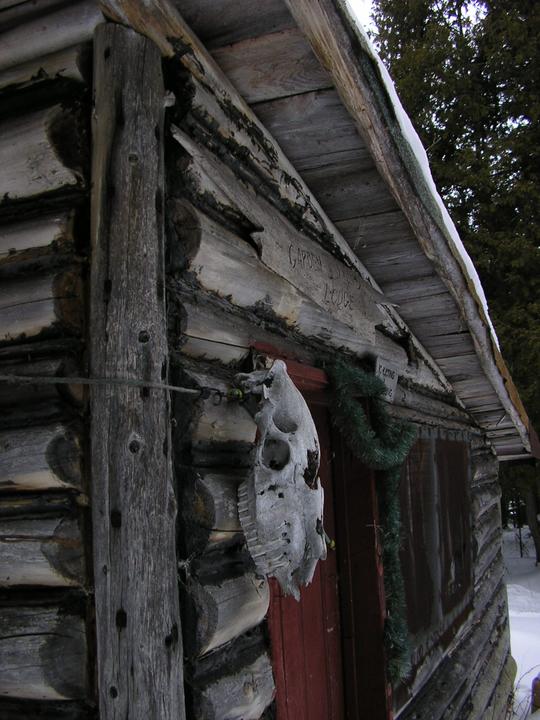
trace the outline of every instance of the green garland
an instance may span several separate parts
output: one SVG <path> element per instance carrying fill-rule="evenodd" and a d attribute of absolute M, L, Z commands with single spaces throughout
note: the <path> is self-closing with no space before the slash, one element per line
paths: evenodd
<path fill-rule="evenodd" d="M 399 553 L 401 541 L 399 490 L 401 467 L 416 437 L 416 429 L 410 424 L 391 419 L 381 398 L 385 390 L 384 382 L 372 374 L 338 361 L 325 368 L 330 378 L 332 387 L 331 415 L 333 424 L 339 429 L 353 455 L 372 469 L 385 471 L 385 482 L 377 484 L 382 530 L 383 559 L 387 614 L 385 625 L 385 642 L 389 677 L 393 683 L 406 676 L 410 668 L 410 650 L 407 627 L 405 593 Z M 369 418 L 359 400 L 360 398 L 368 400 Z"/>

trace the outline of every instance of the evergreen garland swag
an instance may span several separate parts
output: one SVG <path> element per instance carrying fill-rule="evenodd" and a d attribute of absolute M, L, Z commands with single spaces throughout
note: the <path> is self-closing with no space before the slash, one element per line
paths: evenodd
<path fill-rule="evenodd" d="M 401 539 L 401 528 L 399 498 L 399 487 L 401 467 L 416 438 L 416 430 L 412 424 L 394 420 L 388 415 L 381 397 L 385 390 L 384 383 L 375 375 L 339 361 L 325 367 L 332 385 L 331 413 L 332 423 L 338 428 L 351 452 L 363 463 L 374 470 L 384 471 L 384 482 L 377 483 L 382 533 L 383 560 L 387 615 L 385 623 L 385 642 L 389 677 L 393 683 L 406 676 L 410 668 L 410 649 L 408 636 L 404 585 L 399 554 Z M 366 399 L 369 405 L 369 418 L 359 400 Z"/>

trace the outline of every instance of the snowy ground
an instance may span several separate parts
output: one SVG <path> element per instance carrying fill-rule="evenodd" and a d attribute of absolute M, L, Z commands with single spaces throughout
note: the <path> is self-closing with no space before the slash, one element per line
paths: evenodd
<path fill-rule="evenodd" d="M 531 684 L 534 677 L 540 673 L 540 566 L 536 568 L 533 545 L 527 528 L 523 528 L 522 535 L 524 546 L 524 558 L 520 557 L 519 545 L 517 531 L 509 530 L 504 532 L 504 555 L 507 572 L 506 579 L 507 584 L 510 616 L 511 650 L 518 667 L 517 672 L 513 720 L 520 720 L 530 717 L 530 706 Z M 537 711 L 533 717 L 540 716 Z"/>

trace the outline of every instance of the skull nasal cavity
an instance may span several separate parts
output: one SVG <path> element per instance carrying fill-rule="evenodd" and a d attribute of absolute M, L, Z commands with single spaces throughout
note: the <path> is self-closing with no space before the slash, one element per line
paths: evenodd
<path fill-rule="evenodd" d="M 262 451 L 261 458 L 264 465 L 269 468 L 275 470 L 280 470 L 284 468 L 289 461 L 290 455 L 289 445 L 285 441 L 278 439 L 270 438 L 265 441 Z"/>

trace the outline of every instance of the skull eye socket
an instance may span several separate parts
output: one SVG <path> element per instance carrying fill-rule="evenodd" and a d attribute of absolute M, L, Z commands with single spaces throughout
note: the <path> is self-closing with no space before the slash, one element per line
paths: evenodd
<path fill-rule="evenodd" d="M 273 470 L 281 470 L 286 466 L 290 458 L 290 451 L 289 446 L 285 441 L 274 438 L 270 438 L 265 441 L 261 455 L 261 460 L 265 466 Z"/>
<path fill-rule="evenodd" d="M 273 421 L 278 430 L 284 433 L 292 433 L 298 431 L 298 424 L 291 418 L 289 418 L 282 414 L 275 413 L 273 417 Z"/>

